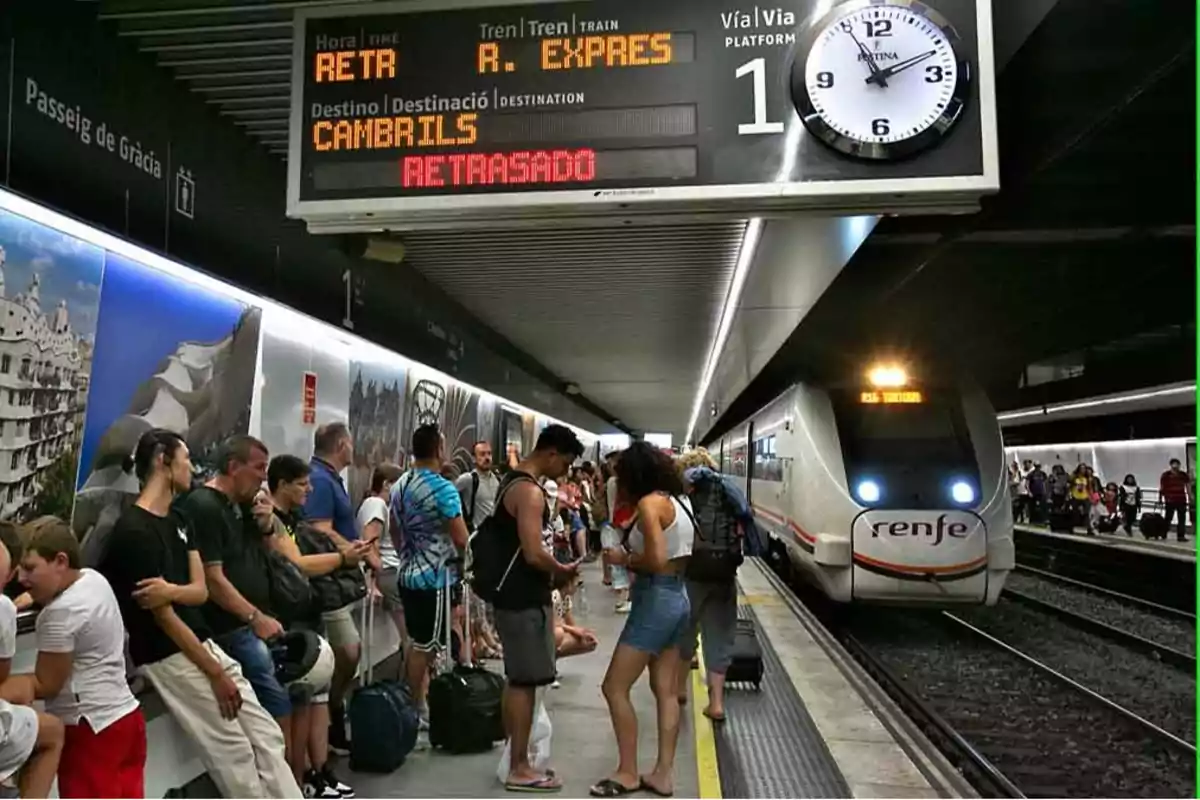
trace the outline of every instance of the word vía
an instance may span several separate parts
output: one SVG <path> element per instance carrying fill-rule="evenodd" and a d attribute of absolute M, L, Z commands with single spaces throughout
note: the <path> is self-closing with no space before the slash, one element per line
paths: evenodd
<path fill-rule="evenodd" d="M 957 539 L 967 538 L 968 532 L 968 525 L 962 522 L 948 522 L 945 514 L 938 516 L 937 521 L 907 521 L 899 520 L 875 522 L 871 524 L 871 536 L 876 539 L 885 534 L 894 537 L 910 537 L 932 539 L 931 545 L 937 546 L 947 537 Z"/>
<path fill-rule="evenodd" d="M 401 161 L 402 187 L 409 188 L 576 183 L 588 182 L 595 179 L 595 151 L 586 149 L 519 151 L 504 153 L 439 154 L 406 156 Z"/>

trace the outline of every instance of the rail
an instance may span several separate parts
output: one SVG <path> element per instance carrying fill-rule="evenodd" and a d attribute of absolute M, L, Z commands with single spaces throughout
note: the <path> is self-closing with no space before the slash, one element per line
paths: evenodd
<path fill-rule="evenodd" d="M 1161 604 L 1142 598 L 1120 592 L 1101 586 L 1025 565 L 1016 564 L 1016 571 L 1032 574 L 1045 579 L 1076 587 L 1112 598 L 1165 616 L 1196 623 L 1196 615 L 1190 612 Z"/>
<path fill-rule="evenodd" d="M 1066 686 L 1097 704 L 1101 705 L 1118 714 L 1150 736 L 1168 745 L 1194 762 L 1196 757 L 1196 746 L 1153 723 L 1129 709 L 1111 700 L 994 636 L 974 626 L 949 612 L 942 612 L 942 616 L 979 638 L 1017 658 L 1053 680 Z"/>
<path fill-rule="evenodd" d="M 1164 662 L 1184 670 L 1194 675 L 1196 671 L 1196 658 L 1191 655 L 1126 630 L 1006 587 L 1003 592 L 1003 596 L 1064 620 L 1074 627 L 1091 632 L 1139 651 L 1153 655 Z"/>

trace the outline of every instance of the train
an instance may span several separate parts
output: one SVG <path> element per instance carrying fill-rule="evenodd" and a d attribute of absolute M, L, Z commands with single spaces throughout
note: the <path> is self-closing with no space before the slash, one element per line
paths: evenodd
<path fill-rule="evenodd" d="M 713 443 L 722 471 L 744 490 L 760 527 L 768 534 L 770 555 L 835 602 L 943 607 L 995 604 L 1014 565 L 1013 516 L 1002 437 L 994 409 L 983 390 L 969 383 L 916 377 L 905 365 L 879 364 L 866 369 L 861 376 L 825 381 L 798 382 Z"/>

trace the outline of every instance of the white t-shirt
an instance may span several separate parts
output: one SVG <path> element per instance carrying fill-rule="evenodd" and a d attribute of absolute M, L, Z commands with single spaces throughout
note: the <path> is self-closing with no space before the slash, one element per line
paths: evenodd
<path fill-rule="evenodd" d="M 382 522 L 382 531 L 380 537 L 380 559 L 384 569 L 397 569 L 399 565 L 399 559 L 389 532 L 389 522 L 390 516 L 387 502 L 380 497 L 367 497 L 360 506 L 357 515 L 356 522 L 360 539 L 369 523 L 378 520 Z"/>
<path fill-rule="evenodd" d="M 0 594 L 0 659 L 11 659 L 16 655 L 17 641 L 17 610 L 12 600 L 6 596 Z"/>
<path fill-rule="evenodd" d="M 470 515 L 474 507 L 474 515 L 469 521 L 476 530 L 489 517 L 494 513 L 496 500 L 501 479 L 493 472 L 479 473 L 473 470 L 460 476 L 455 482 L 462 503 L 464 515 Z M 477 497 L 472 497 L 472 488 L 476 475 L 479 476 Z"/>
<path fill-rule="evenodd" d="M 38 652 L 73 653 L 71 674 L 59 694 L 46 700 L 46 711 L 61 718 L 66 725 L 76 724 L 83 718 L 97 734 L 137 708 L 138 704 L 126 681 L 125 630 L 116 597 L 106 579 L 98 572 L 85 568 L 75 582 L 46 606 L 39 615 L 35 626 Z"/>

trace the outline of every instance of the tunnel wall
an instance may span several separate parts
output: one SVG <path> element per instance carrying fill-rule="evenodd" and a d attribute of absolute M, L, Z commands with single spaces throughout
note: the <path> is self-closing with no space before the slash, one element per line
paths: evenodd
<path fill-rule="evenodd" d="M 349 255 L 337 238 L 309 235 L 302 223 L 285 218 L 286 163 L 266 152 L 212 106 L 107 24 L 96 21 L 97 2 L 7 3 L 0 19 L 0 183 L 9 188 L 257 294 L 268 296 L 339 327 L 347 320 L 355 333 L 396 352 L 589 429 L 596 420 L 567 399 L 501 343 L 458 305 L 409 266 L 378 263 Z"/>

